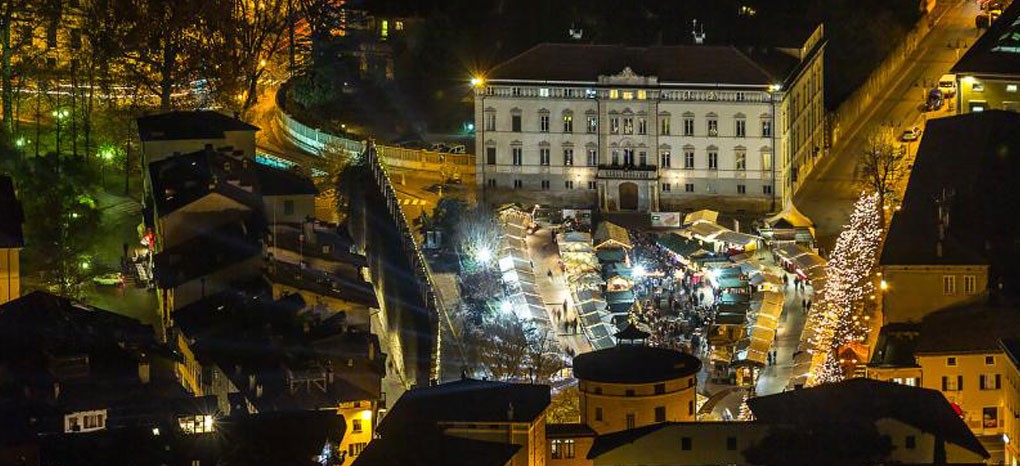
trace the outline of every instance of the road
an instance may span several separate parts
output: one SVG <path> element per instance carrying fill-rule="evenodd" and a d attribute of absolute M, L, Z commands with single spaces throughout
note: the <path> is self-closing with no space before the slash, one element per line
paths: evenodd
<path fill-rule="evenodd" d="M 959 57 L 979 36 L 980 32 L 974 26 L 974 17 L 980 9 L 972 0 L 948 0 L 954 2 L 935 27 L 915 50 L 912 58 L 905 60 L 898 75 L 899 79 L 888 86 L 887 92 L 875 99 L 872 113 L 866 116 L 854 127 L 849 128 L 846 137 L 812 173 L 794 198 L 796 206 L 815 222 L 818 242 L 826 250 L 830 250 L 842 226 L 847 220 L 853 203 L 862 187 L 857 177 L 859 155 L 863 152 L 867 138 L 873 131 L 890 131 L 897 137 L 905 129 L 916 125 L 922 127 L 926 118 L 946 116 L 949 112 L 945 109 L 933 114 L 922 115 L 920 108 L 927 89 L 952 67 Z M 911 143 L 911 150 L 916 150 L 917 143 Z M 961 48 L 949 47 L 958 44 Z"/>

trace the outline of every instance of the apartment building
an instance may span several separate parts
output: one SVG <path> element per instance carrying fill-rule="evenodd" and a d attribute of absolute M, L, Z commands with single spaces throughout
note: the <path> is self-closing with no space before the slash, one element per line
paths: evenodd
<path fill-rule="evenodd" d="M 956 75 L 957 99 L 956 111 L 961 114 L 995 109 L 1011 111 L 1020 111 L 1020 41 L 1017 36 L 1020 32 L 1020 3 L 1013 2 L 991 26 L 966 52 L 953 67 L 951 72 Z"/>
<path fill-rule="evenodd" d="M 1000 436 L 1013 415 L 1008 406 L 1009 388 L 1009 362 L 1000 343 L 1000 339 L 1020 338 L 1020 313 L 1011 307 L 979 301 L 949 308 L 929 314 L 918 324 L 889 323 L 882 329 L 867 371 L 867 377 L 874 379 L 940 391 L 954 407 L 968 427 L 977 435 Z"/>
<path fill-rule="evenodd" d="M 517 202 L 626 211 L 656 211 L 708 205 L 723 209 L 771 210 L 785 206 L 822 153 L 824 144 L 823 63 L 825 41 L 820 25 L 807 39 L 791 48 L 747 48 L 708 46 L 627 47 L 606 45 L 540 44 L 474 79 L 477 181 L 487 203 Z"/>
<path fill-rule="evenodd" d="M 879 262 L 881 307 L 884 323 L 919 321 L 927 314 L 945 307 L 982 299 L 988 295 L 1010 290 L 1020 279 L 1020 272 L 1015 265 L 1020 258 L 1014 245 L 1015 233 L 1020 228 L 1019 213 L 1012 207 L 1018 199 L 1014 186 L 1020 174 L 1020 164 L 1015 159 L 1002 156 L 1004 149 L 1020 147 L 1020 114 L 997 110 L 931 120 L 921 141 L 900 210 L 894 213 Z"/>

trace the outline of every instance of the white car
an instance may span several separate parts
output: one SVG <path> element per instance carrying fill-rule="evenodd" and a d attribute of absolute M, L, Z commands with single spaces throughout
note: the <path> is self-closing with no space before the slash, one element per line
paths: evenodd
<path fill-rule="evenodd" d="M 921 136 L 921 130 L 917 126 L 904 131 L 901 137 L 901 141 L 906 142 L 910 142 L 918 140 Z"/>

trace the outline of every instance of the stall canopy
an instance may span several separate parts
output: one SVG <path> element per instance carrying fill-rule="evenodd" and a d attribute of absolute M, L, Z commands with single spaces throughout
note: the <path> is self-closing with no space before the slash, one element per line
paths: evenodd
<path fill-rule="evenodd" d="M 749 295 L 738 293 L 722 293 L 717 300 L 720 304 L 737 304 L 746 303 L 750 301 Z"/>
<path fill-rule="evenodd" d="M 693 238 L 705 242 L 714 242 L 713 237 L 728 230 L 714 223 L 703 221 L 699 221 L 688 226 L 685 231 Z"/>
<path fill-rule="evenodd" d="M 757 246 L 758 237 L 751 235 L 728 230 L 723 230 L 710 237 L 710 241 L 723 244 L 728 248 L 734 248 L 744 250 L 752 250 Z"/>
<path fill-rule="evenodd" d="M 713 224 L 717 223 L 719 213 L 716 211 L 706 209 L 702 210 L 696 211 L 685 216 L 684 225 L 691 225 L 698 222 L 707 222 Z"/>
<path fill-rule="evenodd" d="M 661 236 L 655 241 L 658 245 L 666 249 L 683 258 L 688 258 L 695 253 L 703 250 L 700 244 L 692 240 L 675 233 L 671 233 Z"/>
<path fill-rule="evenodd" d="M 765 220 L 765 222 L 771 229 L 789 229 L 806 228 L 810 230 L 812 235 L 814 234 L 814 227 L 813 223 L 808 217 L 798 210 L 794 204 L 790 203 L 783 211 Z"/>
<path fill-rule="evenodd" d="M 605 248 L 597 251 L 596 256 L 600 262 L 604 263 L 611 262 L 625 262 L 626 260 L 627 254 L 625 249 L 613 249 Z"/>
<path fill-rule="evenodd" d="M 598 225 L 593 238 L 596 250 L 604 248 L 622 248 L 631 249 L 633 246 L 629 237 L 629 234 L 625 228 L 610 222 L 604 221 Z"/>

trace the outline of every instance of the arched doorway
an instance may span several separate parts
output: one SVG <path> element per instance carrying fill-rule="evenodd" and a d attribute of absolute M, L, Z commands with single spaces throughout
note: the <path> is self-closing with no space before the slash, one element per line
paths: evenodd
<path fill-rule="evenodd" d="M 619 185 L 619 204 L 621 210 L 637 210 L 639 198 L 638 193 L 638 184 L 631 182 L 624 182 Z"/>

